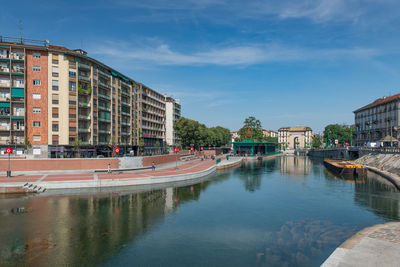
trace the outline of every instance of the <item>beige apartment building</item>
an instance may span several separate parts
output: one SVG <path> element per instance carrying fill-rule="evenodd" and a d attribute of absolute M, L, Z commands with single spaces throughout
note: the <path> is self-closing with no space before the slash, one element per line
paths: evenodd
<path fill-rule="evenodd" d="M 165 141 L 165 97 L 151 88 L 137 82 L 114 69 L 88 56 L 82 49 L 72 50 L 62 46 L 53 45 L 48 42 L 0 37 L 0 151 L 4 152 L 4 148 L 13 146 L 19 154 L 23 153 L 25 141 L 29 141 L 33 147 L 33 155 L 37 157 L 71 157 L 75 155 L 74 144 L 80 143 L 81 155 L 86 157 L 107 156 L 111 155 L 111 148 L 119 146 L 122 154 L 137 153 L 140 137 L 145 140 L 145 152 L 150 153 L 158 146 L 163 148 Z"/>
<path fill-rule="evenodd" d="M 179 139 L 175 132 L 174 127 L 175 123 L 181 116 L 181 108 L 180 101 L 179 99 L 175 99 L 171 97 L 166 97 L 166 120 L 165 124 L 166 128 L 166 142 L 170 147 L 174 147 L 179 145 Z"/>
<path fill-rule="evenodd" d="M 397 144 L 398 132 L 400 129 L 399 119 L 400 113 L 400 94 L 396 94 L 396 95 L 380 98 L 369 104 L 358 109 L 353 112 L 355 117 L 355 131 L 353 136 L 354 144 L 357 146 L 363 146 L 371 143 L 380 142 L 386 146 L 395 145 Z"/>

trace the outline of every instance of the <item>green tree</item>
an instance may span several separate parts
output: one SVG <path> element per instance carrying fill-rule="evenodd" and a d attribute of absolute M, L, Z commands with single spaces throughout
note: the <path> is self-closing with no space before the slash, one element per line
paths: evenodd
<path fill-rule="evenodd" d="M 160 146 L 160 142 L 157 140 L 155 143 L 156 154 L 157 153 L 159 153 Z"/>
<path fill-rule="evenodd" d="M 139 153 L 141 155 L 143 155 L 144 151 L 144 146 L 145 144 L 144 139 L 142 135 L 142 131 L 140 128 L 138 131 L 139 141 L 138 139 Z"/>
<path fill-rule="evenodd" d="M 261 122 L 253 116 L 249 116 L 251 117 L 246 118 L 244 122 L 244 126 L 238 131 L 239 136 L 243 139 L 249 139 L 249 140 L 261 142 L 264 138 Z"/>
<path fill-rule="evenodd" d="M 114 150 L 116 147 L 116 141 L 114 135 L 110 140 L 109 145 L 108 143 L 108 147 L 109 147 L 111 151 L 113 156 L 114 156 Z"/>
<path fill-rule="evenodd" d="M 312 141 L 312 147 L 315 148 L 320 148 L 322 146 L 321 137 L 321 136 L 316 134 L 316 135 L 313 136 Z"/>
<path fill-rule="evenodd" d="M 278 137 L 274 137 L 268 136 L 266 137 L 264 137 L 264 141 L 269 142 L 278 143 Z"/>
<path fill-rule="evenodd" d="M 181 117 L 179 120 L 177 120 L 174 126 L 175 133 L 177 134 L 180 139 L 181 144 L 183 149 L 188 149 L 192 143 L 195 147 L 199 147 L 203 145 L 218 146 L 222 146 L 230 142 L 231 134 L 229 129 L 219 126 L 211 128 L 207 128 L 205 125 L 193 120 Z"/>
<path fill-rule="evenodd" d="M 25 151 L 27 151 L 31 149 L 32 148 L 32 144 L 30 142 L 28 137 L 25 137 L 24 142 L 24 147 Z"/>
<path fill-rule="evenodd" d="M 77 154 L 79 159 L 80 157 L 80 152 L 82 144 L 82 142 L 79 138 L 75 138 L 74 142 L 73 143 L 73 152 L 74 150 Z"/>
<path fill-rule="evenodd" d="M 347 125 L 331 124 L 325 127 L 323 135 L 325 140 L 328 144 L 334 144 L 336 139 L 341 144 L 345 143 L 346 142 L 351 143 L 354 130 L 353 128 Z"/>

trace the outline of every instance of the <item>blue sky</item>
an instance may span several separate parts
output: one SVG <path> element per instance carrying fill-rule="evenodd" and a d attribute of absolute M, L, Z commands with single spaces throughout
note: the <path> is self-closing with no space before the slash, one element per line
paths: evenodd
<path fill-rule="evenodd" d="M 330 123 L 353 123 L 354 119 L 352 111 L 380 97 L 400 92 L 400 0 L 363 1 L 351 0 L 274 0 L 268 1 L 188 0 L 166 1 L 158 0 L 136 1 L 121 0 L 115 1 L 102 0 L 96 1 L 22 1 L 7 2 L 0 14 L 1 36 L 19 37 L 18 20 L 23 21 L 22 37 L 43 40 L 48 39 L 51 43 L 86 50 L 88 55 L 161 92 L 181 99 L 183 116 L 197 120 L 209 126 L 220 125 L 235 130 L 240 128 L 245 118 L 251 115 L 261 120 L 264 128 L 275 129 L 284 126 L 307 125 L 317 133 Z"/>

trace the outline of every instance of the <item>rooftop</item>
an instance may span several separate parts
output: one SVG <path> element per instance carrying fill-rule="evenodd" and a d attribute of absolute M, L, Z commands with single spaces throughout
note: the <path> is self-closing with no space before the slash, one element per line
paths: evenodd
<path fill-rule="evenodd" d="M 385 97 L 380 98 L 369 104 L 358 109 L 352 112 L 354 113 L 358 112 L 374 107 L 387 103 L 400 99 L 400 94 L 396 94 L 396 95 Z"/>

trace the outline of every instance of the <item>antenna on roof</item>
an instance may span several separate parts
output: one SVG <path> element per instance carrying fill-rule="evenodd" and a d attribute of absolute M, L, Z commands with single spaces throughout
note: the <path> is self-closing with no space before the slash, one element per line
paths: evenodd
<path fill-rule="evenodd" d="M 22 21 L 21 18 L 18 22 L 18 26 L 19 34 L 22 42 L 22 39 L 23 35 L 22 37 L 23 27 Z"/>

